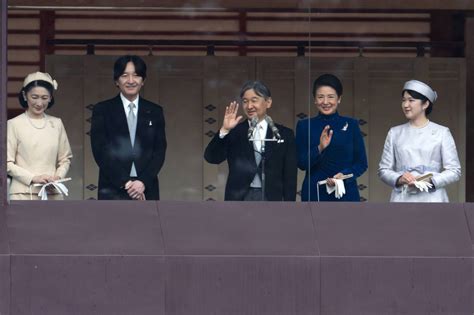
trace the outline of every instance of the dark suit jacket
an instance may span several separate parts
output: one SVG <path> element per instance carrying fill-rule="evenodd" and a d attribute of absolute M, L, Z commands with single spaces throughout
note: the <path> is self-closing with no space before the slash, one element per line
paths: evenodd
<path fill-rule="evenodd" d="M 253 145 L 247 138 L 247 134 L 249 127 L 248 121 L 246 120 L 234 128 L 222 139 L 216 134 L 206 148 L 204 156 L 207 162 L 214 164 L 219 164 L 227 159 L 229 171 L 225 192 L 225 200 L 242 200 L 248 191 L 251 183 L 255 175 L 260 169 L 256 164 Z M 284 143 L 266 142 L 265 147 L 265 188 L 266 200 L 273 201 L 295 201 L 296 197 L 296 189 L 297 167 L 296 148 L 294 135 L 292 130 L 281 125 L 277 125 Z M 268 127 L 266 136 L 267 140 L 273 138 L 272 130 Z"/>
<path fill-rule="evenodd" d="M 99 186 L 98 199 L 130 199 L 124 188 L 125 183 L 130 179 L 130 170 L 133 161 L 135 165 L 138 179 L 145 184 L 145 195 L 147 200 L 159 200 L 159 192 L 158 174 L 164 162 L 166 149 L 165 125 L 162 107 L 140 97 L 139 101 L 137 119 L 137 125 L 134 148 L 131 144 L 126 115 L 120 96 L 95 104 L 93 111 L 91 131 L 91 144 L 94 157 L 100 169 L 99 176 Z"/>

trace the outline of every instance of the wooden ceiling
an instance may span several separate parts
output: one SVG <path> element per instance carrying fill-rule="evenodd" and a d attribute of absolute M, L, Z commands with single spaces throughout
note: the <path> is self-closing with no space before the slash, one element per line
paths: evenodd
<path fill-rule="evenodd" d="M 152 9 L 188 8 L 193 10 L 200 9 L 206 10 L 211 9 L 215 10 L 220 9 L 252 9 L 259 10 L 263 9 L 280 10 L 306 10 L 310 8 L 314 10 L 380 10 L 387 11 L 394 10 L 398 11 L 403 10 L 451 10 L 474 11 L 474 0 L 356 0 L 257 0 L 207 0 L 203 1 L 195 0 L 83 0 L 8 0 L 8 4 L 10 8 L 32 7 L 50 7 L 55 9 L 62 8 L 80 9 L 86 7 L 100 9 L 141 9 L 145 8 Z"/>

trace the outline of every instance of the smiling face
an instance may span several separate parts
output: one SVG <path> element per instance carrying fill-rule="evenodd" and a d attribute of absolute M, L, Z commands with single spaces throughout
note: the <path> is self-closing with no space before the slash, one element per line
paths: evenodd
<path fill-rule="evenodd" d="M 34 118 L 42 118 L 45 110 L 46 110 L 51 99 L 51 96 L 49 92 L 46 88 L 37 86 L 30 89 L 28 92 L 24 93 L 28 106 L 27 110 L 29 117 Z"/>
<path fill-rule="evenodd" d="M 320 113 L 326 115 L 334 114 L 336 111 L 341 99 L 341 97 L 337 95 L 337 93 L 335 89 L 329 86 L 321 86 L 316 89 L 316 92 L 314 96 L 315 100 L 315 104 Z"/>
<path fill-rule="evenodd" d="M 260 96 L 255 93 L 254 89 L 249 89 L 243 94 L 242 100 L 243 108 L 248 119 L 250 120 L 254 117 L 257 117 L 259 121 L 263 120 L 266 114 L 267 109 L 271 107 L 272 101 L 270 97 L 266 99 L 264 97 Z"/>
<path fill-rule="evenodd" d="M 136 73 L 135 66 L 133 62 L 128 62 L 124 71 L 120 77 L 116 81 L 116 85 L 120 88 L 121 92 L 127 99 L 131 101 L 135 100 L 138 95 L 141 88 L 144 84 L 144 81 L 142 77 Z"/>
<path fill-rule="evenodd" d="M 429 106 L 429 102 L 427 101 L 423 103 L 422 100 L 413 98 L 407 91 L 405 91 L 402 97 L 402 108 L 403 112 L 408 120 L 413 121 L 414 121 L 421 118 L 425 118 L 426 116 L 425 111 L 428 107 Z"/>

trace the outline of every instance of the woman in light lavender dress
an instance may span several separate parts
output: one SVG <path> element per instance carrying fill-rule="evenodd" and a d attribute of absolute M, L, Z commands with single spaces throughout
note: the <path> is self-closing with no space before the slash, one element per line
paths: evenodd
<path fill-rule="evenodd" d="M 448 196 L 444 187 L 459 180 L 461 173 L 461 168 L 454 140 L 448 128 L 430 121 L 428 117 L 433 108 L 433 104 L 437 98 L 437 93 L 428 85 L 420 81 L 410 80 L 405 83 L 402 93 L 402 110 L 408 120 L 405 124 L 390 128 L 388 133 L 379 165 L 378 174 L 382 181 L 393 188 L 390 200 L 392 202 L 449 202 Z"/>

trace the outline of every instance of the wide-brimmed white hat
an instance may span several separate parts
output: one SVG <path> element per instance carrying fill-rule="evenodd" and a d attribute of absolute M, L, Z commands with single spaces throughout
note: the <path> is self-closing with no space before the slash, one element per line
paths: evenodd
<path fill-rule="evenodd" d="M 54 90 L 57 90 L 58 84 L 56 80 L 53 80 L 50 74 L 41 72 L 34 72 L 26 76 L 23 83 L 23 87 L 27 86 L 30 83 L 34 81 L 39 81 L 37 80 L 45 81 L 49 83 L 53 86 Z"/>
<path fill-rule="evenodd" d="M 411 90 L 420 93 L 433 103 L 436 101 L 437 97 L 437 93 L 428 85 L 420 81 L 416 80 L 411 80 L 406 82 L 405 83 L 403 89 L 404 90 Z"/>

